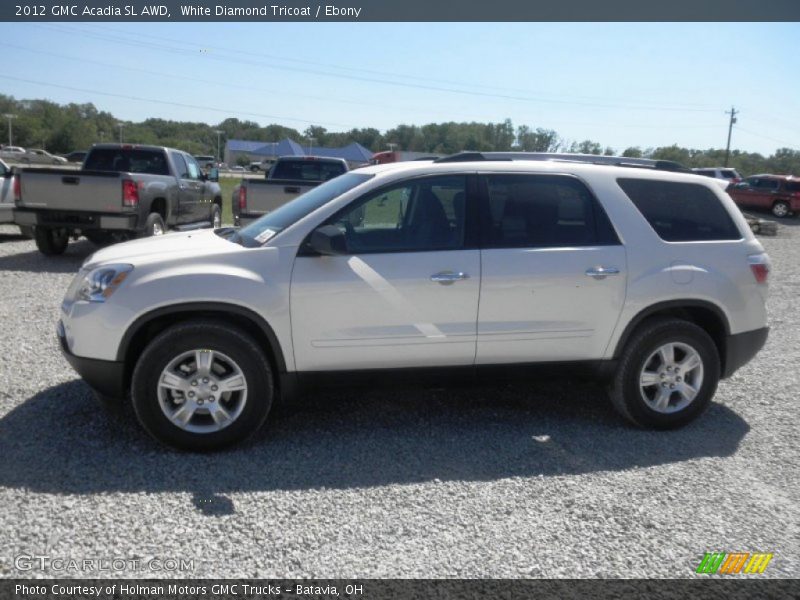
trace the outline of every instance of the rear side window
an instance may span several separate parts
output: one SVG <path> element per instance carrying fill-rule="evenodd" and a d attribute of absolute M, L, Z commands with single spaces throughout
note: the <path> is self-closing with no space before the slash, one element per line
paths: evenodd
<path fill-rule="evenodd" d="M 618 179 L 617 182 L 662 240 L 673 242 L 686 241 L 737 240 L 741 238 L 741 234 L 725 208 L 715 194 L 704 186 L 695 184 L 638 179 Z"/>
<path fill-rule="evenodd" d="M 271 179 L 279 179 L 313 181 L 327 181 L 347 171 L 342 163 L 336 161 L 304 160 L 292 160 L 290 161 L 280 161 L 273 167 L 273 171 L 270 176 Z"/>
<path fill-rule="evenodd" d="M 790 192 L 795 193 L 800 192 L 800 182 L 795 181 L 791 181 L 786 183 L 786 188 L 787 192 Z"/>
<path fill-rule="evenodd" d="M 169 175 L 165 152 L 157 150 L 118 148 L 98 148 L 90 151 L 83 166 L 84 170 L 88 170 L 137 173 L 159 175 Z"/>
<path fill-rule="evenodd" d="M 486 179 L 489 209 L 488 219 L 484 217 L 484 248 L 503 248 L 566 247 L 619 244 L 618 239 L 607 217 L 584 184 L 573 177 L 528 175 L 487 175 Z"/>
<path fill-rule="evenodd" d="M 721 173 L 724 178 L 729 179 L 733 179 L 737 177 L 737 175 L 735 171 L 731 170 L 722 170 Z"/>

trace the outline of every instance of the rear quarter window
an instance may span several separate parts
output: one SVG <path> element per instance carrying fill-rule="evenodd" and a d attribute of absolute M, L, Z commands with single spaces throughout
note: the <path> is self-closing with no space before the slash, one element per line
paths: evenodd
<path fill-rule="evenodd" d="M 741 239 L 742 235 L 718 197 L 710 189 L 698 184 L 627 178 L 617 179 L 618 184 L 662 240 L 673 242 L 694 241 L 731 240 Z"/>

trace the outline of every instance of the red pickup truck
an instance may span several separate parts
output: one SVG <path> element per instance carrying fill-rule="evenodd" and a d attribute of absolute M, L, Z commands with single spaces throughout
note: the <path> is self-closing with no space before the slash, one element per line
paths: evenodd
<path fill-rule="evenodd" d="M 737 205 L 743 208 L 753 208 L 769 210 L 777 217 L 781 218 L 800 213 L 800 177 L 779 175 L 762 174 L 745 178 L 742 182 L 731 185 L 726 189 Z"/>

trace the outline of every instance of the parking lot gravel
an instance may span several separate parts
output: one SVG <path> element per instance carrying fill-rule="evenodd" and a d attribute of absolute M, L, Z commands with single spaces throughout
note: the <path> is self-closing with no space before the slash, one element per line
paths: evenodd
<path fill-rule="evenodd" d="M 619 419 L 598 384 L 564 379 L 461 389 L 318 392 L 297 406 L 280 408 L 255 440 L 228 452 L 202 455 L 175 452 L 155 444 L 123 412 L 106 410 L 60 356 L 54 332 L 60 300 L 73 274 L 94 248 L 86 241 L 72 243 L 64 257 L 44 257 L 12 227 L 0 227 L 0 501 L 0 577 L 325 577 L 516 578 L 539 577 L 691 577 L 705 551 L 774 553 L 765 576 L 788 577 L 800 574 L 800 422 L 797 417 L 800 352 L 800 219 L 781 222 L 778 237 L 761 238 L 773 261 L 769 342 L 755 360 L 721 384 L 713 406 L 702 418 L 679 431 L 655 432 L 632 429 Z M 125 567 L 87 573 L 19 562 L 19 556 L 42 555 L 64 559 L 123 559 Z M 185 571 L 164 570 L 167 559 L 194 561 Z"/>

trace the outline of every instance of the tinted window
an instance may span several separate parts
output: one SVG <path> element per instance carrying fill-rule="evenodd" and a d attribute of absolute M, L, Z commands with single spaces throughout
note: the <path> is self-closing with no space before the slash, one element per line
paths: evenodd
<path fill-rule="evenodd" d="M 334 216 L 329 223 L 340 227 L 345 234 L 349 251 L 354 254 L 461 249 L 464 245 L 466 198 L 466 176 L 444 176 L 411 180 L 368 195 L 352 204 L 345 210 Z"/>
<path fill-rule="evenodd" d="M 199 180 L 201 177 L 201 171 L 198 165 L 193 157 L 189 156 L 184 156 L 190 179 Z"/>
<path fill-rule="evenodd" d="M 779 188 L 779 181 L 775 179 L 769 179 L 763 178 L 754 180 L 753 186 L 761 190 L 775 190 Z"/>
<path fill-rule="evenodd" d="M 666 241 L 736 240 L 742 237 L 727 211 L 713 192 L 704 186 L 695 184 L 636 179 L 618 179 L 618 183 L 660 237 Z"/>
<path fill-rule="evenodd" d="M 570 177 L 554 176 L 492 175 L 486 177 L 488 189 L 489 211 L 488 226 L 485 219 L 485 246 L 498 248 L 529 247 L 568 247 L 619 243 L 604 212 L 596 203 L 588 189 L 579 181 Z"/>
<path fill-rule="evenodd" d="M 168 175 L 169 172 L 164 152 L 155 150 L 112 148 L 98 148 L 90 151 L 83 168 L 87 170 L 128 172 L 161 175 Z"/>
<path fill-rule="evenodd" d="M 787 182 L 785 187 L 787 192 L 793 192 L 795 193 L 800 192 L 800 182 L 794 181 L 789 181 L 791 182 Z"/>
<path fill-rule="evenodd" d="M 733 179 L 737 177 L 737 175 L 735 171 L 731 170 L 722 170 L 721 173 L 724 178 L 729 179 Z"/>
<path fill-rule="evenodd" d="M 313 181 L 326 181 L 340 175 L 346 171 L 344 164 L 337 162 L 304 159 L 300 160 L 278 161 L 269 176 L 272 179 L 283 179 Z"/>
<path fill-rule="evenodd" d="M 301 219 L 339 196 L 372 178 L 374 176 L 358 173 L 348 173 L 340 177 L 320 185 L 312 189 L 260 218 L 246 227 L 240 230 L 240 236 L 246 240 L 262 243 L 266 242 L 270 236 L 293 224 Z"/>
<path fill-rule="evenodd" d="M 188 179 L 189 175 L 188 168 L 186 162 L 181 154 L 172 151 L 171 155 L 172 159 L 176 172 L 176 177 L 183 179 Z"/>

